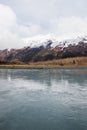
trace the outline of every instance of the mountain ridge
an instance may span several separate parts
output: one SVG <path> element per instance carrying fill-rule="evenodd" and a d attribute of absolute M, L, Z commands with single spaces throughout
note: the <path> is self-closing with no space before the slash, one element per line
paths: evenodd
<path fill-rule="evenodd" d="M 87 40 L 86 36 L 84 37 L 78 37 L 74 39 L 70 39 L 61 41 L 59 41 L 55 39 L 44 39 L 43 42 L 39 41 L 35 42 L 36 41 L 31 42 L 29 46 L 23 48 L 17 49 L 13 49 L 7 50 L 9 49 L 0 50 L 0 60 L 1 64 L 3 62 L 8 62 L 21 63 L 21 62 L 25 63 L 41 61 L 45 61 L 49 60 L 65 58 L 81 56 L 87 56 Z M 28 40 L 27 42 L 29 42 Z M 38 44 L 36 43 L 38 42 Z"/>

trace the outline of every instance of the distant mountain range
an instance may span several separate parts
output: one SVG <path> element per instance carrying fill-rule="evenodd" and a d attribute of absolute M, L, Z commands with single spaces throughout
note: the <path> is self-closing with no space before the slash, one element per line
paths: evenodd
<path fill-rule="evenodd" d="M 0 50 L 0 63 L 5 63 L 9 62 L 12 63 L 10 62 L 17 63 L 23 63 L 23 62 L 25 63 L 41 61 L 45 61 L 49 60 L 65 58 L 81 56 L 87 56 L 87 38 L 85 37 L 78 37 L 75 39 L 71 39 L 67 40 L 59 41 L 55 39 L 45 39 L 41 41 L 40 40 L 38 41 L 31 41 L 31 43 L 29 43 L 29 46 L 19 49 L 13 49 L 7 50 L 9 49 Z M 28 40 L 27 42 L 29 42 Z"/>

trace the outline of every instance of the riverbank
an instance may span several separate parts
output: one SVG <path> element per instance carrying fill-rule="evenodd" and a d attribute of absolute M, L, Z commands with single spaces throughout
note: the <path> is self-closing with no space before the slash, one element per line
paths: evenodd
<path fill-rule="evenodd" d="M 0 66 L 0 69 L 87 69 L 87 66 L 57 66 L 53 67 L 55 66 L 51 67 L 53 66 L 49 67 L 47 66 L 45 67 L 40 67 L 42 66 L 36 67 L 38 66 L 34 67 L 36 66 L 29 67 L 31 66 Z"/>
<path fill-rule="evenodd" d="M 62 69 L 60 68 L 87 68 L 87 57 L 76 57 L 74 58 L 70 58 L 62 59 L 47 61 L 35 62 L 31 62 L 26 64 L 22 64 L 14 63 L 16 64 L 12 63 L 6 64 L 1 64 L 0 67 L 2 69 L 45 69 L 43 68 L 47 69 L 56 68 Z"/>

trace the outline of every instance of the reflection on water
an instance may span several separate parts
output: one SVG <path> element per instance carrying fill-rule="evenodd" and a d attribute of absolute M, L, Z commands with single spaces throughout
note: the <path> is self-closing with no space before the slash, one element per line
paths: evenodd
<path fill-rule="evenodd" d="M 0 130 L 20 130 L 18 129 L 25 130 L 87 130 L 87 69 L 60 69 L 62 70 L 56 69 L 37 70 L 17 69 L 0 69 Z"/>

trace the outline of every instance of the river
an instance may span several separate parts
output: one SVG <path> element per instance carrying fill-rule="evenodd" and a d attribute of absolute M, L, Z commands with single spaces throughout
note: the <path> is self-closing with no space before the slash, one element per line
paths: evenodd
<path fill-rule="evenodd" d="M 0 69 L 0 130 L 87 130 L 87 69 L 30 69 Z"/>

